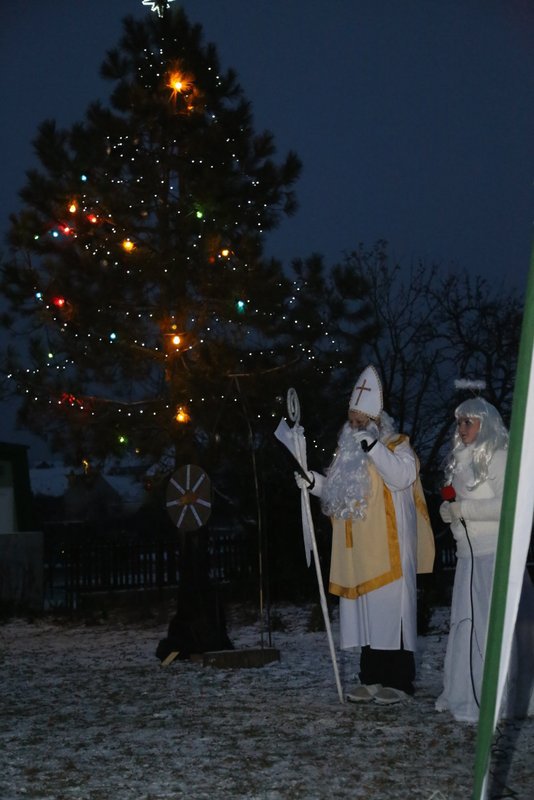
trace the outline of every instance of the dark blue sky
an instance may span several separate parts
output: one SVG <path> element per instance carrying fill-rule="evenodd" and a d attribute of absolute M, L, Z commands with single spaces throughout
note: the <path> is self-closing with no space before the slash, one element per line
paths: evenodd
<path fill-rule="evenodd" d="M 361 242 L 370 247 L 379 237 L 389 241 L 391 254 L 405 266 L 420 259 L 486 276 L 493 283 L 524 290 L 533 242 L 534 198 L 534 2 L 528 0 L 260 0 L 187 0 L 182 4 L 191 20 L 203 24 L 205 40 L 216 43 L 223 68 L 233 67 L 253 107 L 256 127 L 273 131 L 280 156 L 293 148 L 303 161 L 303 173 L 297 187 L 300 210 L 267 239 L 267 252 L 285 261 L 319 251 L 333 264 Z M 0 62 L 2 179 L 0 183 L 0 232 L 6 231 L 8 214 L 18 206 L 17 193 L 33 160 L 31 142 L 42 119 L 55 118 L 61 126 L 81 119 L 90 101 L 107 96 L 109 87 L 97 75 L 106 50 L 118 43 L 125 14 L 152 14 L 139 0 L 15 0 L 3 2 L 0 11 Z M 24 442 L 25 434 L 14 433 L 4 413 L 0 438 Z"/>
<path fill-rule="evenodd" d="M 267 239 L 267 251 L 285 260 L 319 251 L 335 262 L 361 242 L 370 246 L 380 237 L 389 241 L 391 253 L 405 265 L 420 258 L 462 268 L 524 289 L 533 237 L 534 201 L 534 3 L 527 0 L 244 0 L 188 0 L 182 4 L 191 19 L 204 25 L 205 39 L 216 43 L 223 67 L 235 67 L 247 97 L 252 101 L 257 129 L 272 129 L 281 155 L 294 148 L 305 165 L 297 187 L 300 211 Z M 0 224 L 3 231 L 33 157 L 30 142 L 40 121 L 49 116 L 66 125 L 81 118 L 90 100 L 106 96 L 108 88 L 97 76 L 105 51 L 117 43 L 125 14 L 152 14 L 139 0 L 27 0 L 3 3 L 0 13 L 0 78 L 3 118 L 1 138 L 3 166 L 0 188 Z"/>

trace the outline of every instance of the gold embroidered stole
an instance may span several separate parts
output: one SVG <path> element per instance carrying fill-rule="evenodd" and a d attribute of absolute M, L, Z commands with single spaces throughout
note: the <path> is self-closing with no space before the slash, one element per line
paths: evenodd
<path fill-rule="evenodd" d="M 402 567 L 396 517 L 392 494 L 379 475 L 375 467 L 370 463 L 371 492 L 368 501 L 366 518 L 346 520 L 332 519 L 333 535 L 329 590 L 333 594 L 353 599 L 390 583 L 402 577 Z M 430 526 L 428 511 L 418 476 L 413 488 L 416 507 L 418 546 L 418 572 L 432 571 L 434 558 L 434 539 Z M 408 437 L 400 436 L 386 445 L 392 450 Z"/>

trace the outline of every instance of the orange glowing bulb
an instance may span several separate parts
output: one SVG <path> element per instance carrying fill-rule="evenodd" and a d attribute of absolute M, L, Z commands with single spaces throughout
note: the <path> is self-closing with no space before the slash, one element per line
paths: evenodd
<path fill-rule="evenodd" d="M 127 252 L 131 252 L 135 249 L 135 245 L 130 239 L 127 239 L 123 240 L 122 245 L 123 249 Z"/>
<path fill-rule="evenodd" d="M 177 410 L 175 417 L 175 420 L 180 423 L 186 423 L 190 421 L 190 417 L 187 412 L 183 407 L 179 407 Z"/>
<path fill-rule="evenodd" d="M 69 206 L 69 212 L 74 214 L 77 210 L 77 204 L 73 201 L 72 201 Z"/>
<path fill-rule="evenodd" d="M 167 86 L 172 90 L 172 97 L 175 98 L 177 94 L 186 93 L 192 88 L 192 81 L 190 77 L 185 74 L 178 71 L 174 71 L 169 74 Z"/>
<path fill-rule="evenodd" d="M 178 335 L 174 335 L 172 338 L 172 343 L 176 346 L 178 346 L 181 342 L 181 337 Z"/>

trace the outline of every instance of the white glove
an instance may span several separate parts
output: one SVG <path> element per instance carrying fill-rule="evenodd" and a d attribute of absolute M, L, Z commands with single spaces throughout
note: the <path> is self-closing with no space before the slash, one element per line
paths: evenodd
<path fill-rule="evenodd" d="M 439 513 L 443 522 L 449 525 L 452 521 L 452 516 L 450 508 L 451 504 L 449 501 L 444 501 L 441 505 L 439 509 Z"/>
<path fill-rule="evenodd" d="M 307 472 L 309 479 L 309 483 L 299 472 L 295 472 L 294 474 L 297 485 L 300 489 L 305 488 L 311 494 L 318 497 L 321 497 L 325 481 L 325 476 L 320 473 L 312 471 Z"/>
<path fill-rule="evenodd" d="M 366 429 L 362 430 L 358 430 L 354 431 L 354 439 L 359 442 L 363 445 L 365 442 L 364 450 L 371 445 L 376 442 L 379 437 L 379 432 L 378 428 L 375 423 L 370 423 Z"/>
<path fill-rule="evenodd" d="M 378 426 L 375 422 L 371 421 L 368 424 L 366 431 L 371 435 L 373 441 L 379 438 L 379 430 Z"/>
<path fill-rule="evenodd" d="M 299 489 L 305 489 L 310 490 L 313 486 L 315 484 L 315 480 L 313 472 L 308 472 L 306 478 L 299 472 L 295 470 L 294 475 L 296 483 Z"/>
<path fill-rule="evenodd" d="M 440 505 L 439 512 L 442 520 L 447 524 L 455 523 L 462 518 L 462 512 L 460 502 L 453 502 L 445 501 Z"/>

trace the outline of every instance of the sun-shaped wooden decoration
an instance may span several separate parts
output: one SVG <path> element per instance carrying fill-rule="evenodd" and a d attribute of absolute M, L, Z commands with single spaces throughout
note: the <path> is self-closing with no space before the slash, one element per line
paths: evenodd
<path fill-rule="evenodd" d="M 211 481 L 207 473 L 198 466 L 192 464 L 188 464 L 181 467 L 173 474 L 168 483 L 166 495 L 166 508 L 173 522 L 179 530 L 190 531 L 195 530 L 206 524 L 211 514 Z"/>

